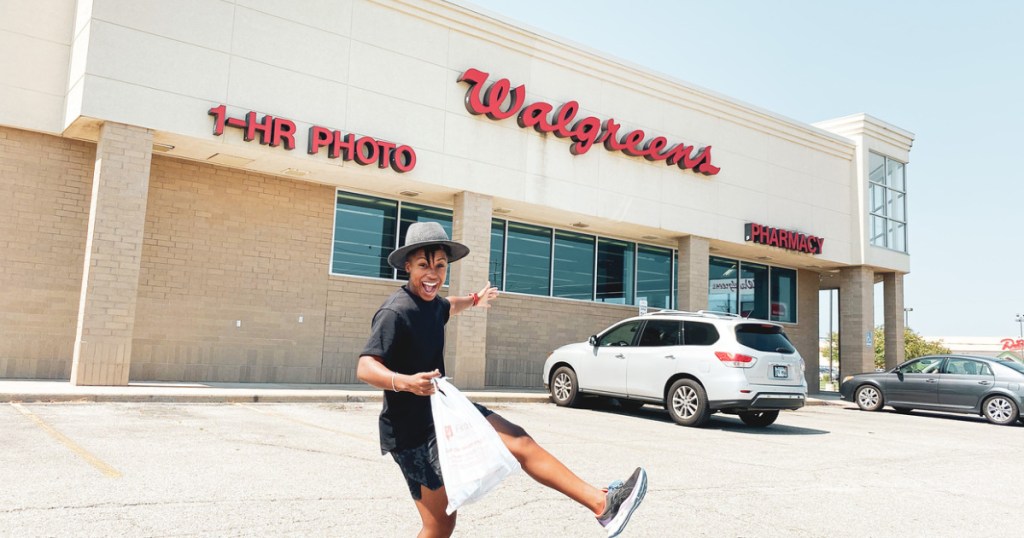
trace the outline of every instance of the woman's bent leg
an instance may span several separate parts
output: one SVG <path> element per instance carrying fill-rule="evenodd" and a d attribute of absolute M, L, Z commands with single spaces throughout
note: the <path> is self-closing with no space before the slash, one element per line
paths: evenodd
<path fill-rule="evenodd" d="M 522 467 L 534 480 L 567 496 L 589 509 L 597 515 L 601 514 L 605 507 L 605 493 L 582 480 L 557 459 L 538 444 L 534 440 L 523 428 L 508 421 L 496 414 L 491 414 L 485 418 L 493 426 L 508 449 L 517 459 Z"/>
<path fill-rule="evenodd" d="M 444 486 L 436 490 L 431 490 L 421 485 L 421 499 L 414 501 L 422 522 L 422 527 L 417 537 L 422 538 L 448 538 L 453 532 L 456 524 L 457 512 L 450 515 L 445 514 L 448 501 Z"/>

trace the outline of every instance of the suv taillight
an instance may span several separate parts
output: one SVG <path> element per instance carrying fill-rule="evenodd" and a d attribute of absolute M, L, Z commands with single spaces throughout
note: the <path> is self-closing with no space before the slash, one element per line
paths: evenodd
<path fill-rule="evenodd" d="M 749 368 L 753 366 L 757 359 L 751 356 L 743 354 L 718 351 L 715 354 L 717 358 L 721 361 L 723 365 L 736 368 Z"/>

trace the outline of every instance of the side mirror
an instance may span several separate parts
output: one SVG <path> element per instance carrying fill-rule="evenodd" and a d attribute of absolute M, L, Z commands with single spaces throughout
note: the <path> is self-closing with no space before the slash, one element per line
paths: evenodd
<path fill-rule="evenodd" d="M 588 340 L 588 343 L 593 347 L 597 347 L 598 343 L 596 335 L 591 335 Z"/>

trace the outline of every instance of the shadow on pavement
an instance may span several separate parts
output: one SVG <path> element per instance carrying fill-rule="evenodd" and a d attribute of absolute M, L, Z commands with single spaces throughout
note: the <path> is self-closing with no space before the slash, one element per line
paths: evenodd
<path fill-rule="evenodd" d="M 983 425 L 998 426 L 989 423 L 987 419 L 982 416 L 970 413 L 966 414 L 926 410 L 913 410 L 909 412 L 901 413 L 889 408 L 884 408 L 880 411 L 874 412 L 863 411 L 855 407 L 845 409 L 848 410 L 870 414 L 875 413 L 886 416 L 898 416 L 917 417 L 922 419 L 943 420 L 947 420 L 968 423 L 974 423 Z M 1024 427 L 1020 420 L 1005 426 L 1008 427 Z"/>
<path fill-rule="evenodd" d="M 782 412 L 776 424 L 763 428 L 752 427 L 745 424 L 735 415 L 713 414 L 703 429 L 749 434 L 766 435 L 819 435 L 830 434 L 830 431 L 785 425 L 786 412 Z M 675 425 L 665 409 L 655 405 L 645 405 L 638 409 L 628 409 L 621 406 L 613 399 L 599 398 L 584 398 L 581 408 L 590 409 L 595 411 L 639 418 L 651 421 Z"/>

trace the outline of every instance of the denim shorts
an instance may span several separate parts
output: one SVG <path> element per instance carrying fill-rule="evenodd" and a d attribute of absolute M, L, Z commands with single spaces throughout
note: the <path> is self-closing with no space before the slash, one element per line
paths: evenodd
<path fill-rule="evenodd" d="M 444 485 L 443 478 L 439 462 L 435 435 L 431 433 L 429 437 L 423 444 L 407 449 L 396 449 L 389 452 L 400 468 L 406 481 L 411 495 L 414 500 L 421 500 L 421 485 L 435 491 Z M 473 403 L 485 418 L 494 412 L 481 405 Z"/>

